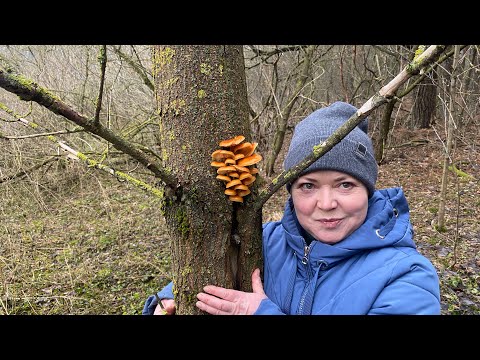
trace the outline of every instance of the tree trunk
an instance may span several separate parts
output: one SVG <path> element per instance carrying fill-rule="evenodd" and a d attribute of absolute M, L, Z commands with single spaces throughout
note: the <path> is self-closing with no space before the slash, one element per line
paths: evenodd
<path fill-rule="evenodd" d="M 448 90 L 449 99 L 448 106 L 446 126 L 447 130 L 447 142 L 444 155 L 444 161 L 443 165 L 441 187 L 439 197 L 439 208 L 437 220 L 437 230 L 441 232 L 446 231 L 445 220 L 446 195 L 448 183 L 448 174 L 449 168 L 454 162 L 452 161 L 454 144 L 455 119 L 456 117 L 455 96 L 456 78 L 459 46 L 455 44 L 455 52 L 453 57 L 451 71 L 450 86 Z"/>
<path fill-rule="evenodd" d="M 412 111 L 412 118 L 411 129 L 425 129 L 430 127 L 432 123 L 432 118 L 435 112 L 436 104 L 437 88 L 430 77 L 426 76 L 422 81 L 417 87 L 418 89 L 416 99 Z M 432 76 L 434 76 L 435 72 L 432 72 Z"/>
<path fill-rule="evenodd" d="M 397 102 L 395 98 L 392 98 L 389 103 L 387 103 L 386 107 L 383 114 L 380 126 L 380 133 L 375 145 L 375 156 L 376 160 L 379 164 L 383 161 L 384 157 L 385 149 L 385 145 L 387 141 L 390 129 L 390 123 L 391 117 L 394 107 Z"/>
<path fill-rule="evenodd" d="M 216 168 L 211 166 L 211 154 L 220 147 L 218 142 L 243 134 L 249 142 L 251 138 L 243 53 L 242 46 L 185 46 L 155 46 L 153 52 L 153 62 L 163 164 L 178 180 L 178 190 L 166 197 L 163 209 L 171 241 L 172 259 L 172 274 L 178 314 L 200 314 L 195 306 L 196 295 L 205 285 L 210 284 L 247 291 L 251 291 L 251 272 L 261 264 L 261 211 L 253 214 L 248 205 L 256 196 L 256 186 L 251 187 L 252 193 L 245 198 L 245 203 L 232 203 L 224 193 L 225 184 L 216 179 Z"/>

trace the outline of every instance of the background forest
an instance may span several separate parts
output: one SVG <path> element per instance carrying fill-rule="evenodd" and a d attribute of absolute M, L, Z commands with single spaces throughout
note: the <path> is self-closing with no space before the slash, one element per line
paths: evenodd
<path fill-rule="evenodd" d="M 156 179 L 136 161 L 114 148 L 106 141 L 32 101 L 24 101 L 0 87 L 0 308 L 0 314 L 140 314 L 145 299 L 170 281 L 170 249 L 158 197 L 140 181 L 155 187 Z M 417 246 L 434 264 L 441 279 L 442 314 L 480 314 L 480 104 L 479 47 L 475 45 L 449 46 L 448 56 L 418 81 L 415 77 L 406 82 L 392 100 L 369 115 L 369 124 L 380 172 L 377 187 L 402 186 L 409 201 Z M 394 77 L 416 56 L 426 48 L 420 45 L 249 45 L 243 46 L 252 136 L 263 159 L 258 165 L 261 177 L 267 182 L 281 171 L 283 159 L 294 125 L 314 110 L 340 99 L 359 107 Z M 162 159 L 162 152 L 154 93 L 151 46 L 129 45 L 14 45 L 0 45 L 0 68 L 23 76 L 24 82 L 34 81 L 80 113 L 101 123 L 151 156 Z M 287 194 L 282 187 L 263 207 L 263 221 L 280 220 Z M 77 152 L 94 161 L 87 164 Z"/>

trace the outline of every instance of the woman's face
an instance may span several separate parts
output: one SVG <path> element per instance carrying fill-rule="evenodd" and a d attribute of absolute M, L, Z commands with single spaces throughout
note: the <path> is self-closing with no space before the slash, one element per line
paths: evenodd
<path fill-rule="evenodd" d="M 298 220 L 304 229 L 316 239 L 324 243 L 333 244 L 339 242 L 356 230 L 365 220 L 368 208 L 368 190 L 362 182 L 351 176 L 341 172 L 328 170 L 318 170 L 299 177 L 291 186 L 291 195 Z"/>

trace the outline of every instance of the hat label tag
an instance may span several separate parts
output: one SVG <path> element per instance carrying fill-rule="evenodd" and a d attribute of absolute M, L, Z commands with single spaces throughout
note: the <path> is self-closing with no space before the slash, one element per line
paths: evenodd
<path fill-rule="evenodd" d="M 358 142 L 356 152 L 360 155 L 364 157 L 366 157 L 367 148 L 363 144 L 359 143 Z"/>

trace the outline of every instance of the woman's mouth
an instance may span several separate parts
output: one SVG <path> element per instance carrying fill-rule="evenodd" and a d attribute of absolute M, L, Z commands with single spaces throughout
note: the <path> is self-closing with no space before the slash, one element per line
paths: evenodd
<path fill-rule="evenodd" d="M 334 228 L 338 226 L 338 225 L 341 221 L 341 219 L 337 219 L 338 218 L 334 219 L 320 219 L 319 222 L 326 228 Z"/>

